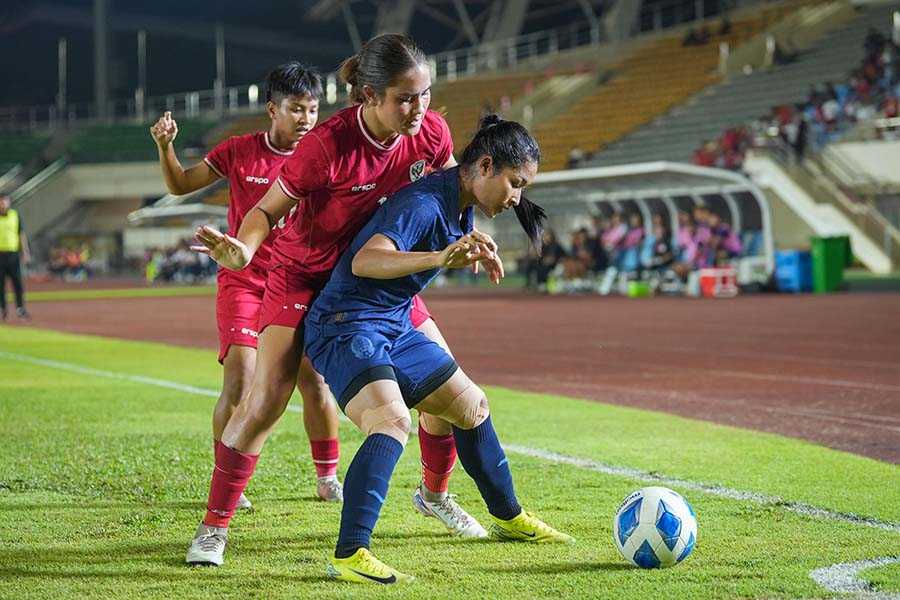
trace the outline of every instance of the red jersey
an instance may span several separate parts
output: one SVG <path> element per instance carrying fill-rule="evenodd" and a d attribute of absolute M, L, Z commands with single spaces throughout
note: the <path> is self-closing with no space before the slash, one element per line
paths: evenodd
<path fill-rule="evenodd" d="M 292 152 L 277 149 L 270 141 L 268 132 L 258 132 L 250 134 L 231 137 L 217 145 L 204 159 L 207 165 L 219 176 L 228 179 L 230 186 L 230 198 L 228 214 L 229 234 L 236 237 L 244 217 L 264 195 L 275 180 L 282 165 Z M 273 234 L 259 247 L 250 266 L 265 270 L 270 260 Z"/>
<path fill-rule="evenodd" d="M 320 288 L 326 283 L 336 262 L 355 236 L 387 196 L 432 171 L 441 169 L 452 156 L 452 141 L 449 129 L 442 116 L 430 110 L 425 114 L 419 133 L 413 136 L 400 135 L 388 145 L 383 145 L 373 138 L 362 120 L 362 105 L 342 110 L 312 130 L 301 140 L 292 156 L 285 161 L 277 181 L 286 195 L 298 201 L 297 213 L 273 245 L 273 263 L 288 265 L 310 286 Z"/>

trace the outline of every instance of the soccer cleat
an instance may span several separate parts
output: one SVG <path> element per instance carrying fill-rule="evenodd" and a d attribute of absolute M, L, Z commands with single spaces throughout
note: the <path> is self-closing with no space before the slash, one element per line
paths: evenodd
<path fill-rule="evenodd" d="M 227 538 L 227 528 L 212 527 L 201 523 L 198 528 L 187 552 L 186 563 L 194 565 L 202 565 L 221 566 L 224 561 L 224 554 Z"/>
<path fill-rule="evenodd" d="M 466 512 L 455 500 L 455 495 L 446 494 L 441 501 L 432 503 L 425 499 L 420 485 L 415 491 L 412 497 L 413 504 L 416 510 L 425 516 L 438 519 L 454 537 L 473 539 L 486 538 L 488 534 L 478 521 Z"/>
<path fill-rule="evenodd" d="M 329 502 L 343 502 L 343 489 L 342 485 L 335 475 L 334 476 L 322 477 L 317 479 L 317 494 L 320 499 Z"/>
<path fill-rule="evenodd" d="M 242 493 L 239 498 L 236 509 L 241 510 L 252 510 L 253 506 L 247 497 Z"/>
<path fill-rule="evenodd" d="M 495 538 L 505 541 L 521 541 L 545 543 L 572 543 L 576 540 L 571 536 L 558 531 L 531 514 L 523 510 L 519 515 L 509 520 L 502 520 L 492 516 L 493 524 L 491 533 Z"/>
<path fill-rule="evenodd" d="M 28 321 L 32 318 L 24 307 L 20 307 L 22 308 L 17 308 L 16 313 L 19 319 L 23 321 Z"/>
<path fill-rule="evenodd" d="M 414 577 L 400 572 L 378 560 L 367 548 L 359 548 L 352 556 L 340 559 L 333 556 L 326 570 L 328 577 L 339 580 L 360 583 L 371 583 L 386 584 L 409 583 L 414 581 Z"/>

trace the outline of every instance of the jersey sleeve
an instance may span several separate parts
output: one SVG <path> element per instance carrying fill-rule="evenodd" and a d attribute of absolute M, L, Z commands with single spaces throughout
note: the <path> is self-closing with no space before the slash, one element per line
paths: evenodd
<path fill-rule="evenodd" d="M 233 136 L 217 144 L 204 158 L 204 162 L 221 178 L 227 178 L 233 163 L 234 149 Z"/>
<path fill-rule="evenodd" d="M 390 199 L 381 208 L 376 215 L 376 219 L 373 230 L 373 234 L 381 234 L 391 239 L 400 251 L 407 252 L 412 250 L 422 240 L 435 238 L 434 231 L 440 227 L 441 220 L 438 211 L 438 202 L 418 196 L 399 199 Z"/>
<path fill-rule="evenodd" d="M 432 167 L 436 170 L 443 168 L 453 155 L 453 141 L 449 127 L 444 118 L 438 114 L 436 119 L 439 126 L 440 137 L 438 147 Z"/>
<path fill-rule="evenodd" d="M 317 136 L 311 134 L 304 136 L 291 156 L 287 158 L 282 166 L 277 181 L 284 193 L 295 200 L 299 200 L 310 195 L 314 191 L 326 188 L 331 177 L 332 166 L 330 158 L 322 141 Z"/>

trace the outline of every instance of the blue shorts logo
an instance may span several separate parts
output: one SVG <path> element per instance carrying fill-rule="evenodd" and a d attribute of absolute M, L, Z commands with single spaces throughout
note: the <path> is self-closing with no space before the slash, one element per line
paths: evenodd
<path fill-rule="evenodd" d="M 356 335 L 351 342 L 351 352 L 359 359 L 367 359 L 372 357 L 376 351 L 371 340 L 361 335 Z"/>

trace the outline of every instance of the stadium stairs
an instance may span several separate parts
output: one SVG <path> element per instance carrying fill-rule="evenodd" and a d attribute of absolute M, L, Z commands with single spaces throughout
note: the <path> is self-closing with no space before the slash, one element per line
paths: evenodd
<path fill-rule="evenodd" d="M 706 141 L 717 138 L 725 128 L 742 124 L 769 113 L 773 106 L 804 101 L 812 85 L 845 79 L 849 71 L 858 66 L 862 55 L 862 45 L 869 27 L 875 27 L 887 33 L 890 23 L 890 14 L 899 4 L 879 5 L 862 8 L 856 18 L 823 36 L 807 50 L 799 54 L 794 62 L 765 71 L 757 71 L 748 76 L 736 75 L 696 95 L 687 102 L 604 149 L 584 166 L 607 166 L 659 160 L 690 162 L 693 152 Z"/>
<path fill-rule="evenodd" d="M 748 152 L 743 168 L 767 196 L 771 204 L 777 244 L 781 247 L 808 246 L 809 236 L 849 235 L 854 257 L 873 273 L 880 274 L 890 273 L 894 265 L 900 264 L 900 245 L 893 243 L 893 251 L 876 241 L 878 235 L 893 235 L 900 242 L 900 235 L 889 227 L 878 232 L 871 213 L 867 215 L 857 212 L 849 198 L 842 197 L 836 186 L 819 172 L 808 166 L 792 163 L 781 156 L 779 152 L 765 149 Z"/>
<path fill-rule="evenodd" d="M 535 132 L 544 154 L 544 168 L 547 172 L 565 167 L 569 152 L 576 147 L 590 153 L 607 147 L 686 101 L 697 93 L 722 80 L 717 70 L 719 59 L 719 43 L 726 42 L 733 48 L 754 37 L 771 25 L 804 4 L 798 1 L 745 11 L 734 15 L 731 31 L 724 35 L 715 35 L 721 21 L 715 19 L 706 25 L 713 35 L 709 42 L 700 46 L 682 46 L 685 27 L 674 33 L 667 33 L 636 49 L 614 66 L 610 78 L 592 93 L 586 95 L 555 117 L 537 125 Z"/>

